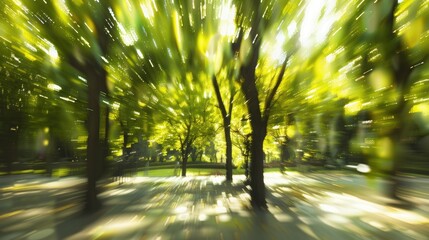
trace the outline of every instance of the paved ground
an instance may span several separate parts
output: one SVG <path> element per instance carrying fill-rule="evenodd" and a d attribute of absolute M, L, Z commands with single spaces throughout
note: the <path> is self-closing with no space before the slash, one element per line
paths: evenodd
<path fill-rule="evenodd" d="M 183 178 L 179 177 L 163 178 L 146 177 L 128 179 L 124 184 L 112 183 L 104 186 L 106 190 L 100 196 L 104 204 L 103 210 L 91 215 L 85 215 L 81 213 L 84 179 L 74 178 L 52 179 L 32 175 L 26 176 L 0 177 L 0 239 L 298 239 L 429 239 L 429 179 L 420 177 L 408 178 L 403 195 L 415 205 L 409 208 L 396 207 L 391 201 L 380 194 L 385 183 L 378 179 L 368 179 L 361 175 L 353 175 L 341 173 L 321 174 L 306 174 L 290 173 L 286 175 L 271 173 L 265 176 L 269 209 L 267 213 L 250 211 L 248 206 L 249 198 L 246 188 L 242 186 L 243 176 L 234 176 L 234 182 L 228 185 L 223 182 L 223 177 L 212 176 Z"/>

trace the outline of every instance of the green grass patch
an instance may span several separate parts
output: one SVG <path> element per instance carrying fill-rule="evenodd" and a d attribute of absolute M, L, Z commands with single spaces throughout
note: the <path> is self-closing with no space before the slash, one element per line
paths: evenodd
<path fill-rule="evenodd" d="M 280 168 L 276 167 L 277 168 L 266 168 L 264 169 L 264 173 L 273 172 L 280 172 Z"/>
<path fill-rule="evenodd" d="M 161 169 L 153 169 L 145 171 L 146 170 L 140 171 L 137 174 L 137 176 L 141 176 L 158 177 L 167 177 L 174 176 L 175 170 L 172 168 L 165 168 Z M 178 176 L 180 172 L 181 171 L 176 171 L 176 176 Z"/>
<path fill-rule="evenodd" d="M 136 176 L 160 177 L 162 177 L 181 176 L 181 169 L 167 168 L 163 168 L 165 169 L 155 169 L 139 171 Z M 196 168 L 190 168 L 188 169 L 187 170 L 187 176 L 199 176 L 218 175 L 224 175 L 225 173 L 226 172 L 219 169 Z"/>
<path fill-rule="evenodd" d="M 166 168 L 151 168 L 147 171 L 142 168 L 138 169 L 137 176 L 162 177 L 181 176 L 181 168 Z M 221 175 L 221 176 L 226 174 L 226 170 L 217 168 L 212 169 L 203 167 L 204 168 L 187 168 L 187 176 L 200 176 Z M 54 168 L 52 172 L 52 177 L 64 177 L 69 176 L 73 173 L 71 168 L 64 167 L 62 168 Z M 46 170 L 42 169 L 40 170 L 32 169 L 26 170 L 14 171 L 11 173 L 16 175 L 23 174 L 45 174 Z M 233 175 L 245 175 L 245 170 L 241 168 L 237 169 L 233 169 Z M 263 172 L 279 172 L 279 168 L 265 168 Z M 0 175 L 7 175 L 7 172 L 0 172 Z"/>
<path fill-rule="evenodd" d="M 168 168 L 165 168 L 161 169 L 150 169 L 146 171 L 144 170 L 138 171 L 137 176 L 160 177 L 182 176 L 181 175 L 181 169 Z M 187 169 L 187 176 L 200 176 L 221 175 L 225 175 L 226 171 L 223 169 L 217 169 L 197 168 L 191 168 Z M 244 169 L 233 169 L 233 174 L 236 175 L 242 175 L 245 173 Z M 263 172 L 279 172 L 279 168 L 267 168 L 263 170 L 265 171 Z"/>
<path fill-rule="evenodd" d="M 13 176 L 14 175 L 17 174 L 15 175 L 23 174 L 27 174 L 36 173 L 36 170 L 30 169 L 28 170 L 24 170 L 12 171 Z"/>
<path fill-rule="evenodd" d="M 52 175 L 54 177 L 64 177 L 69 175 L 70 171 L 70 169 L 68 168 L 58 168 L 53 170 Z"/>

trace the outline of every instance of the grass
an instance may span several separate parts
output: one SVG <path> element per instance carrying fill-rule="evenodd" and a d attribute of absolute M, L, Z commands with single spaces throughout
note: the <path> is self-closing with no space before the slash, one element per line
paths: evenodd
<path fill-rule="evenodd" d="M 27 169 L 29 170 L 24 170 L 12 171 L 11 173 L 12 175 L 29 174 L 41 174 L 46 173 L 46 170 L 39 170 Z M 1 173 L 0 171 L 0 176 L 4 175 L 8 175 L 8 173 L 3 171 Z"/>
<path fill-rule="evenodd" d="M 181 175 L 181 169 L 177 169 L 168 168 L 164 169 L 156 169 L 145 171 L 139 171 L 137 175 L 138 176 L 160 177 L 179 176 Z M 187 169 L 187 176 L 199 176 L 216 175 L 220 175 L 224 174 L 222 170 L 218 169 L 213 169 L 194 168 L 190 169 Z"/>
<path fill-rule="evenodd" d="M 141 170 L 137 172 L 137 176 L 162 177 L 181 176 L 181 169 L 167 168 L 161 169 L 151 169 L 147 171 Z M 196 168 L 187 168 L 187 176 L 199 176 L 220 175 L 225 175 L 225 169 L 218 169 Z M 52 177 L 63 177 L 68 176 L 72 174 L 71 168 L 57 168 L 52 170 Z M 12 173 L 13 175 L 34 173 L 35 174 L 45 174 L 47 170 L 24 170 L 20 171 L 13 171 Z M 233 175 L 244 175 L 245 172 L 244 169 L 233 169 Z M 263 172 L 279 172 L 279 168 L 265 168 Z M 6 172 L 0 172 L 0 175 L 6 175 Z"/>
<path fill-rule="evenodd" d="M 57 168 L 52 171 L 52 177 L 62 177 L 70 175 L 71 170 L 68 168 Z"/>
<path fill-rule="evenodd" d="M 137 176 L 159 177 L 181 176 L 181 169 L 177 169 L 175 175 L 175 170 L 171 168 L 166 168 L 168 169 L 156 169 L 145 171 L 138 171 Z M 225 175 L 225 170 L 223 169 L 217 169 L 197 168 L 191 168 L 187 169 L 187 176 L 199 176 L 220 175 Z M 244 169 L 234 169 L 233 172 L 234 175 L 238 175 L 243 174 L 245 173 Z M 279 172 L 279 168 L 267 168 L 263 171 L 268 172 Z"/>

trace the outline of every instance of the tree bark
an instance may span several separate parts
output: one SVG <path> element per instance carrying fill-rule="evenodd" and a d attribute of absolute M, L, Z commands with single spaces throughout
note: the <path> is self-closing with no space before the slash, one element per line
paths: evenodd
<path fill-rule="evenodd" d="M 250 161 L 251 161 L 250 168 L 250 183 L 252 191 L 251 192 L 251 202 L 253 207 L 257 209 L 266 209 L 267 207 L 265 197 L 265 190 L 263 165 L 264 161 L 263 156 L 263 144 L 266 134 L 266 124 L 263 122 L 261 117 L 257 91 L 255 81 L 244 81 L 248 83 L 242 85 L 243 91 L 246 98 L 247 106 L 248 110 L 250 114 L 250 122 L 252 131 L 251 136 Z"/>
<path fill-rule="evenodd" d="M 267 204 L 265 198 L 264 170 L 263 165 L 264 161 L 263 156 L 263 144 L 266 134 L 267 122 L 263 120 L 262 114 L 260 106 L 259 96 L 256 84 L 256 77 L 255 73 L 258 60 L 261 42 L 260 25 L 261 20 L 260 1 L 252 1 L 253 6 L 252 7 L 253 10 L 251 22 L 251 28 L 249 36 L 247 40 L 251 40 L 252 44 L 250 52 L 245 62 L 241 67 L 240 72 L 241 78 L 242 76 L 241 88 L 246 100 L 246 105 L 249 113 L 252 132 L 251 134 L 252 140 L 250 156 L 251 156 L 250 176 L 251 192 L 251 203 L 253 208 L 258 209 L 267 209 Z M 265 106 L 265 108 L 269 107 L 271 106 Z"/>
<path fill-rule="evenodd" d="M 108 162 L 107 159 L 110 154 L 109 138 L 110 126 L 110 121 L 109 117 L 110 113 L 110 108 L 109 104 L 102 104 L 104 105 L 103 109 L 104 119 L 104 134 L 103 139 L 101 145 L 101 150 L 100 167 L 98 179 L 99 179 L 105 175 L 107 171 L 108 166 Z M 103 93 L 105 99 L 109 102 L 110 99 L 108 90 L 107 81 L 107 77 L 104 77 L 101 82 L 100 89 L 100 93 Z M 106 46 L 103 46 L 105 51 L 107 50 Z"/>
<path fill-rule="evenodd" d="M 102 81 L 105 81 L 106 73 L 102 66 L 99 66 L 95 68 L 88 68 L 84 70 L 87 75 L 88 89 L 88 129 L 87 152 L 87 180 L 86 203 L 85 210 L 88 212 L 96 211 L 101 207 L 101 203 L 97 197 L 96 181 L 97 179 L 97 169 L 101 152 L 100 149 L 100 139 L 99 135 L 100 131 L 100 102 L 99 104 L 100 96 L 100 85 Z"/>
<path fill-rule="evenodd" d="M 5 157 L 6 165 L 6 170 L 8 174 L 12 174 L 13 169 L 12 168 L 13 163 L 18 161 L 18 146 L 19 134 L 18 130 L 13 131 L 9 129 L 9 133 L 3 144 L 4 148 Z"/>
<path fill-rule="evenodd" d="M 7 108 L 8 100 L 7 96 L 5 96 L 0 92 L 0 153 L 3 153 L 4 162 L 6 169 L 5 169 L 8 174 L 12 174 L 13 168 L 13 163 L 18 161 L 18 143 L 20 138 L 20 134 L 23 123 L 23 116 L 22 112 L 17 109 L 12 108 L 10 109 Z"/>
<path fill-rule="evenodd" d="M 110 152 L 109 140 L 110 124 L 109 116 L 110 112 L 110 108 L 111 107 L 107 106 L 105 108 L 105 133 L 102 146 L 102 155 L 100 165 L 101 163 L 101 168 L 100 177 L 101 177 L 106 173 L 108 166 L 107 157 L 109 156 Z M 106 96 L 108 97 L 107 94 L 106 92 Z"/>
<path fill-rule="evenodd" d="M 187 165 L 188 158 L 188 154 L 186 153 L 182 153 L 182 172 L 181 176 L 184 177 L 186 177 Z"/>
<path fill-rule="evenodd" d="M 122 155 L 126 155 L 128 154 L 127 150 L 128 140 L 128 131 L 129 133 L 128 129 L 123 122 L 124 121 L 120 121 L 121 129 L 122 127 L 123 137 L 122 154 Z"/>
<path fill-rule="evenodd" d="M 264 159 L 263 144 L 265 136 L 257 132 L 252 135 L 251 159 L 250 172 L 250 181 L 252 190 L 251 191 L 251 202 L 252 206 L 256 209 L 267 209 L 267 205 L 265 197 L 266 191 L 264 181 Z"/>
<path fill-rule="evenodd" d="M 187 164 L 190 153 L 191 148 L 194 141 L 195 141 L 195 137 L 191 135 L 192 123 L 188 124 L 186 124 L 185 128 L 186 134 L 185 138 L 183 138 L 179 135 L 180 148 L 181 152 L 182 162 L 182 177 L 186 177 Z"/>
<path fill-rule="evenodd" d="M 187 164 L 190 153 L 190 151 L 192 144 L 191 138 L 189 137 L 190 133 L 189 134 L 190 128 L 191 127 L 189 127 L 187 135 L 181 147 L 182 161 L 182 177 L 186 177 L 187 171 Z"/>
<path fill-rule="evenodd" d="M 253 39 L 253 43 L 250 55 L 246 65 L 245 63 L 241 68 L 240 73 L 243 79 L 241 83 L 241 88 L 246 100 L 246 105 L 249 113 L 252 132 L 251 137 L 252 137 L 251 148 L 250 182 L 252 190 L 251 195 L 252 206 L 257 209 L 267 209 L 265 197 L 264 170 L 264 160 L 263 143 L 266 136 L 269 117 L 271 108 L 274 102 L 274 98 L 283 79 L 289 57 L 286 58 L 283 63 L 273 88 L 269 91 L 264 103 L 264 109 L 262 113 L 261 109 L 258 91 L 256 84 L 256 75 L 255 73 L 260 51 L 261 39 L 259 28 L 260 14 L 258 11 L 252 21 L 252 28 L 250 32 L 250 39 Z"/>
<path fill-rule="evenodd" d="M 405 97 L 409 92 L 410 90 L 409 78 L 412 70 L 411 65 L 406 55 L 406 49 L 402 44 L 395 33 L 395 29 L 394 25 L 395 21 L 395 13 L 398 5 L 398 1 L 393 1 L 391 9 L 389 13 L 385 19 L 383 19 L 379 27 L 381 28 L 375 41 L 379 41 L 385 59 L 389 64 L 394 76 L 394 86 L 399 94 L 398 101 L 396 105 L 395 116 L 396 122 L 395 127 L 386 135 L 394 143 L 394 149 L 392 153 L 392 167 L 388 173 L 389 184 L 387 190 L 387 194 L 390 198 L 403 200 L 398 195 L 399 186 L 398 173 L 402 164 L 406 158 L 401 151 L 402 147 L 403 129 L 409 119 L 409 107 L 406 102 Z"/>
<path fill-rule="evenodd" d="M 242 67 L 242 72 L 244 80 L 241 86 L 246 99 L 246 103 L 250 118 L 250 122 L 252 131 L 251 135 L 252 139 L 250 153 L 251 160 L 250 171 L 251 199 L 252 206 L 257 209 L 266 209 L 267 207 L 265 196 L 265 188 L 263 170 L 263 144 L 266 134 L 266 130 L 267 126 L 266 122 L 262 119 L 256 84 L 255 70 L 256 66 L 256 60 L 253 64 Z M 258 55 L 259 50 L 259 46 L 251 52 L 254 54 Z"/>
<path fill-rule="evenodd" d="M 226 121 L 224 119 L 224 125 L 225 123 L 226 127 L 224 127 L 225 140 L 226 144 L 226 181 L 232 182 L 233 178 L 232 159 L 232 143 L 230 125 L 230 120 L 228 117 Z"/>
<path fill-rule="evenodd" d="M 233 101 L 233 93 L 231 93 L 231 96 L 229 104 L 229 112 L 226 111 L 226 108 L 223 102 L 218 83 L 215 75 L 213 75 L 212 78 L 212 83 L 214 87 L 216 95 L 216 98 L 218 102 L 219 108 L 220 109 L 223 121 L 223 126 L 225 139 L 226 149 L 226 181 L 232 182 L 231 181 L 233 180 L 232 173 L 232 151 L 231 128 L 231 117 Z"/>

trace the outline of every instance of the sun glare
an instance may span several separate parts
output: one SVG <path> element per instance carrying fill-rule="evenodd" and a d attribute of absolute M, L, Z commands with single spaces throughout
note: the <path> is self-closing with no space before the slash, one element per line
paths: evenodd
<path fill-rule="evenodd" d="M 118 27 L 120 31 L 120 34 L 122 42 L 127 46 L 131 46 L 135 44 L 136 41 L 137 43 L 138 38 L 137 34 L 134 29 L 126 30 L 124 26 L 120 23 L 118 23 Z"/>
<path fill-rule="evenodd" d="M 235 6 L 229 1 L 224 1 L 218 11 L 218 18 L 220 19 L 219 30 L 220 34 L 223 36 L 233 36 L 235 33 L 236 28 L 234 20 L 235 20 L 236 10 Z"/>
<path fill-rule="evenodd" d="M 56 49 L 52 44 L 49 49 L 48 48 L 47 52 L 51 59 L 52 63 L 56 64 L 54 65 L 58 64 L 60 58 L 59 57 L 58 53 Z"/>
<path fill-rule="evenodd" d="M 317 0 L 310 0 L 305 8 L 305 13 L 303 21 L 301 26 L 300 37 L 300 42 L 303 48 L 308 48 L 319 43 L 323 42 L 326 38 L 329 31 L 336 18 L 335 11 L 336 4 L 336 0 L 321 1 Z"/>

